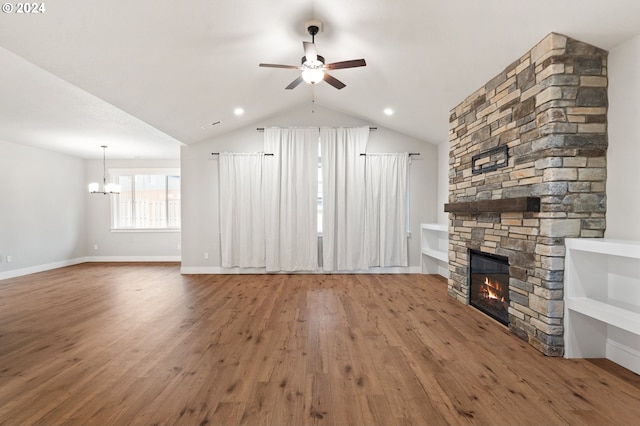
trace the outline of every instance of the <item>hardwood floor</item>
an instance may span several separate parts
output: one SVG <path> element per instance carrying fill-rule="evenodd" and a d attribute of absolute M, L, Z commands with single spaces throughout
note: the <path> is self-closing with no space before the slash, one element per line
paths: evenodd
<path fill-rule="evenodd" d="M 485 424 L 489 425 L 636 424 L 640 416 L 640 384 L 636 375 L 607 361 L 570 360 L 544 357 L 490 318 L 447 297 L 445 280 L 433 275 L 180 275 L 177 264 L 86 264 L 0 281 L 0 423 L 10 425 L 35 424 L 113 424 L 336 425 Z"/>

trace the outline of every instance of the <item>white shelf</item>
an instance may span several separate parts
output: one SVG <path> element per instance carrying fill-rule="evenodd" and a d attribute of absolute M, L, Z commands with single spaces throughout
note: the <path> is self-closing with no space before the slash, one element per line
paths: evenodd
<path fill-rule="evenodd" d="M 640 242 L 628 240 L 622 240 L 602 238 L 567 238 L 565 243 L 567 248 L 568 249 L 611 255 L 640 259 Z"/>
<path fill-rule="evenodd" d="M 436 259 L 444 262 L 448 262 L 448 253 L 437 250 L 423 248 L 422 250 L 422 254 Z"/>
<path fill-rule="evenodd" d="M 442 232 L 448 232 L 448 225 L 444 224 L 437 224 L 423 223 L 425 224 L 421 224 L 421 229 L 425 229 L 437 231 Z"/>
<path fill-rule="evenodd" d="M 428 274 L 439 274 L 447 278 L 448 276 L 448 226 L 445 224 L 431 223 L 423 223 L 421 226 L 421 256 L 422 272 Z"/>
<path fill-rule="evenodd" d="M 636 334 L 640 334 L 640 306 L 638 306 L 608 298 L 600 300 L 586 297 L 567 298 L 567 309 L 574 311 L 630 332 Z"/>
<path fill-rule="evenodd" d="M 565 243 L 566 247 L 564 292 L 565 296 L 565 358 L 594 358 L 607 357 L 640 375 L 640 325 L 640 241 L 586 238 L 566 238 Z"/>

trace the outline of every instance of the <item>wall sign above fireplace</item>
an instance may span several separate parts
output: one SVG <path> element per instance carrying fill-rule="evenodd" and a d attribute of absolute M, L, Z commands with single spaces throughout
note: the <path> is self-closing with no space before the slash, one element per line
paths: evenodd
<path fill-rule="evenodd" d="M 507 146 L 500 146 L 473 156 L 471 164 L 473 174 L 485 173 L 491 171 L 507 166 L 509 158 Z"/>

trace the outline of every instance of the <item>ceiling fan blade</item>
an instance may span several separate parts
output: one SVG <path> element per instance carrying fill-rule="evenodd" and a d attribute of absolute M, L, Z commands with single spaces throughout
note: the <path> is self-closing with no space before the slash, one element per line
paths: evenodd
<path fill-rule="evenodd" d="M 280 68 L 289 69 L 301 69 L 301 67 L 299 66 L 288 65 L 274 64 L 268 64 L 260 63 L 259 66 L 262 67 Z"/>
<path fill-rule="evenodd" d="M 302 76 L 299 76 L 299 77 L 289 84 L 285 89 L 293 89 L 299 85 L 303 80 Z"/>
<path fill-rule="evenodd" d="M 366 63 L 364 59 L 359 59 L 355 60 L 351 60 L 332 63 L 325 65 L 325 69 L 331 70 L 358 67 L 366 66 Z"/>
<path fill-rule="evenodd" d="M 337 79 L 325 72 L 324 77 L 324 81 L 325 81 L 334 87 L 339 90 L 345 87 L 346 85 Z"/>
<path fill-rule="evenodd" d="M 303 44 L 306 60 L 310 62 L 316 62 L 317 60 L 317 53 L 316 48 L 314 43 L 308 42 L 303 42 Z"/>

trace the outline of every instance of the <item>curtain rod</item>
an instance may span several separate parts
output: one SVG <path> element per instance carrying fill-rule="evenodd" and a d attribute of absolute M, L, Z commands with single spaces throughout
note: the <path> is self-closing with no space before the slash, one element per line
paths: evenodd
<path fill-rule="evenodd" d="M 417 156 L 421 155 L 421 153 L 408 153 L 408 156 Z M 274 154 L 272 153 L 265 153 L 262 155 L 269 156 L 274 156 Z M 211 155 L 220 155 L 220 153 L 218 152 L 212 152 Z M 360 156 L 365 156 L 368 154 L 366 153 L 360 153 Z"/>
<path fill-rule="evenodd" d="M 258 130 L 256 131 L 262 132 L 266 129 L 263 127 L 259 127 L 255 129 Z M 369 127 L 370 132 L 371 131 L 374 131 L 378 129 L 377 127 Z"/>
<path fill-rule="evenodd" d="M 421 153 L 408 153 L 408 156 L 417 156 L 421 155 Z M 360 153 L 360 156 L 365 156 L 368 154 L 366 153 Z M 376 153 L 372 153 L 370 154 L 374 154 Z"/>
<path fill-rule="evenodd" d="M 274 156 L 274 154 L 272 153 L 263 153 L 263 155 L 268 156 Z M 220 155 L 220 153 L 218 152 L 212 152 L 211 155 Z"/>

